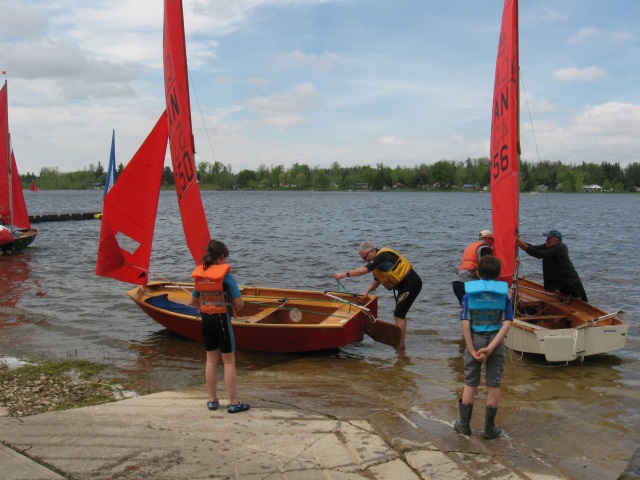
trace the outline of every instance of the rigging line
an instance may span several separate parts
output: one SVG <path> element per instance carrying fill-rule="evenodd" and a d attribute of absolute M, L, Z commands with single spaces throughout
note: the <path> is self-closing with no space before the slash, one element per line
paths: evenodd
<path fill-rule="evenodd" d="M 520 83 L 522 87 L 522 91 L 527 108 L 527 112 L 529 117 L 529 121 L 531 128 L 533 138 L 536 151 L 537 159 L 540 164 L 541 160 L 539 152 L 538 144 L 533 125 L 530 106 L 529 107 L 528 99 L 525 88 L 523 75 L 521 69 L 519 69 L 520 77 Z M 547 205 L 547 209 L 549 216 L 550 226 L 553 225 L 552 211 L 551 211 L 549 199 L 547 192 L 544 192 Z"/>
<path fill-rule="evenodd" d="M 214 162 L 217 162 L 212 143 L 206 124 L 195 86 L 190 70 L 187 66 L 189 80 L 190 80 L 193 91 L 201 118 L 202 122 L 209 145 Z M 225 194 L 223 196 L 224 200 L 229 212 L 231 218 L 231 222 L 233 227 L 236 238 L 238 235 L 232 209 Z"/>

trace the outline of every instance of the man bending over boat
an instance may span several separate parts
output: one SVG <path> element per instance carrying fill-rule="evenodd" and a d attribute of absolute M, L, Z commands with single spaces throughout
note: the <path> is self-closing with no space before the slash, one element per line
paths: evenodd
<path fill-rule="evenodd" d="M 411 263 L 399 253 L 389 248 L 377 249 L 371 242 L 363 242 L 359 247 L 358 252 L 363 261 L 368 263 L 364 266 L 344 272 L 334 273 L 334 279 L 339 280 L 346 277 L 357 277 L 372 272 L 374 277 L 368 288 L 361 294 L 366 297 L 381 284 L 388 290 L 393 290 L 396 303 L 394 314 L 395 323 L 401 330 L 401 336 L 399 345 L 400 349 L 404 348 L 404 343 L 406 332 L 406 315 L 420 292 L 422 287 L 422 280 L 412 267 Z"/>
<path fill-rule="evenodd" d="M 526 243 L 518 237 L 517 242 L 518 246 L 531 256 L 542 260 L 543 282 L 545 290 L 549 292 L 554 292 L 558 291 L 563 294 L 578 298 L 588 303 L 587 296 L 580 278 L 573 265 L 569 257 L 568 247 L 562 241 L 562 235 L 560 231 L 556 230 L 551 230 L 543 234 L 546 238 L 546 243 L 541 245 L 533 246 Z"/>

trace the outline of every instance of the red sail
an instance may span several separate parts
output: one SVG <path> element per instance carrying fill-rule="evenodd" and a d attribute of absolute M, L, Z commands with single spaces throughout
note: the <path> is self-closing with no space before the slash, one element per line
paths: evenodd
<path fill-rule="evenodd" d="M 490 156 L 491 160 L 491 197 L 495 255 L 502 259 L 503 265 L 500 278 L 511 283 L 516 272 L 516 234 L 519 222 L 519 92 L 518 11 L 517 0 L 505 0 L 496 64 L 492 116 Z"/>
<path fill-rule="evenodd" d="M 32 180 L 30 187 L 30 190 L 34 192 L 38 192 L 38 188 L 37 188 L 35 180 Z"/>
<path fill-rule="evenodd" d="M 181 0 L 165 0 L 164 23 L 164 66 L 166 102 L 169 130 L 169 141 L 177 196 L 187 245 L 196 264 L 202 263 L 202 258 L 205 252 L 210 236 L 197 180 L 194 143 L 192 131 L 183 15 Z"/>
<path fill-rule="evenodd" d="M 30 229 L 31 227 L 14 155 L 10 145 L 8 122 L 8 108 L 7 81 L 0 90 L 0 208 L 0 218 L 4 224 L 10 224 L 19 229 Z"/>
<path fill-rule="evenodd" d="M 12 189 L 11 187 L 13 209 L 12 214 L 12 222 L 13 226 L 19 229 L 30 229 L 31 227 L 28 213 L 21 185 L 14 154 L 12 149 L 11 154 L 11 175 Z"/>
<path fill-rule="evenodd" d="M 110 277 L 122 281 L 137 284 L 147 283 L 153 236 L 157 211 L 168 136 L 167 116 L 165 111 L 145 141 L 120 175 L 117 181 L 104 198 L 103 211 L 96 269 L 98 275 Z"/>
<path fill-rule="evenodd" d="M 9 139 L 8 116 L 7 81 L 0 90 L 0 220 L 7 225 L 11 222 L 10 181 L 10 150 Z"/>

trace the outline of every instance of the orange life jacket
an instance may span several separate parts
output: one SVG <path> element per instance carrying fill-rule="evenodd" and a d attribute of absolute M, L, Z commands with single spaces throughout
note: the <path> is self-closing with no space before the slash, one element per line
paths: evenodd
<path fill-rule="evenodd" d="M 200 312 L 207 314 L 219 314 L 226 313 L 231 304 L 228 293 L 224 291 L 224 277 L 231 269 L 230 264 L 222 264 L 220 265 L 214 264 L 205 269 L 203 265 L 199 265 L 192 273 L 190 277 L 195 278 L 195 288 L 200 294 Z"/>
<path fill-rule="evenodd" d="M 462 257 L 462 261 L 458 269 L 459 272 L 463 270 L 476 270 L 478 265 L 478 250 L 481 246 L 486 245 L 486 241 L 476 241 L 467 247 L 464 251 Z"/>

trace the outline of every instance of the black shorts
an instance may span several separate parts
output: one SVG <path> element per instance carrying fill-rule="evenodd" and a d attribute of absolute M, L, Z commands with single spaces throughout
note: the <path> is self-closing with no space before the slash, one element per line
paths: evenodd
<path fill-rule="evenodd" d="M 202 335 L 206 351 L 213 351 L 219 349 L 223 353 L 231 353 L 235 352 L 235 340 L 230 317 L 226 314 L 215 314 L 213 315 L 202 313 Z"/>
<path fill-rule="evenodd" d="M 394 317 L 402 319 L 405 319 L 408 312 L 421 290 L 422 288 L 422 279 L 412 270 L 408 276 L 398 287 L 396 294 L 396 306 L 394 312 Z"/>

